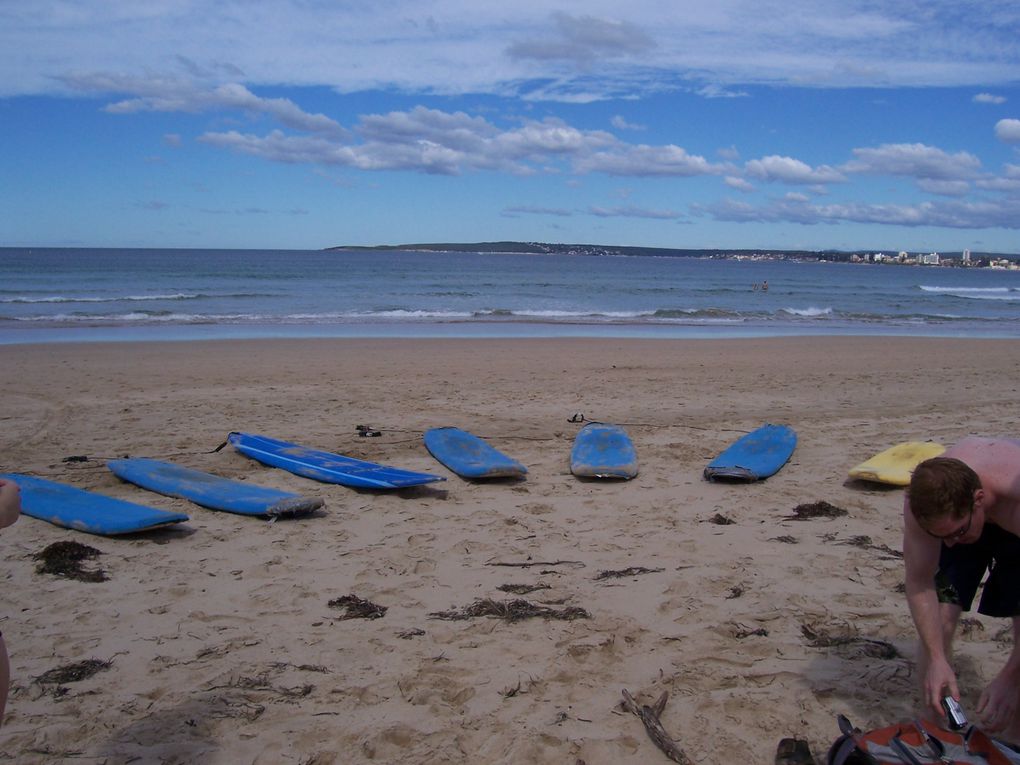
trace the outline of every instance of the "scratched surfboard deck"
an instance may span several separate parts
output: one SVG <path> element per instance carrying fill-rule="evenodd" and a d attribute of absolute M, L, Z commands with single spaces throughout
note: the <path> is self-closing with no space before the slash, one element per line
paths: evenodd
<path fill-rule="evenodd" d="M 421 485 L 446 479 L 441 476 L 404 470 L 328 452 L 316 450 L 260 435 L 237 432 L 229 433 L 228 441 L 240 452 L 265 464 L 287 470 L 298 475 L 322 482 L 334 483 L 356 488 L 395 489 Z"/>
<path fill-rule="evenodd" d="M 166 462 L 143 458 L 110 460 L 106 467 L 123 480 L 164 495 L 186 499 L 207 508 L 247 515 L 267 517 L 294 517 L 308 514 L 323 505 L 322 499 L 305 497 L 292 493 L 233 480 Z"/>
<path fill-rule="evenodd" d="M 464 430 L 453 427 L 442 427 L 428 430 L 424 433 L 423 440 L 426 447 L 437 460 L 461 477 L 474 480 L 502 478 L 519 478 L 527 473 L 527 468 L 519 462 L 496 449 L 482 439 Z"/>
<path fill-rule="evenodd" d="M 919 463 L 927 459 L 941 455 L 947 447 L 933 442 L 914 442 L 897 444 L 877 454 L 849 471 L 848 478 L 898 486 L 905 486 L 909 485 L 912 472 Z"/>
<path fill-rule="evenodd" d="M 86 491 L 70 485 L 26 475 L 5 474 L 0 477 L 14 481 L 20 488 L 22 512 L 31 517 L 46 521 L 58 526 L 98 535 L 113 536 L 148 530 L 187 521 L 188 515 L 145 506 Z"/>
<path fill-rule="evenodd" d="M 753 482 L 773 475 L 783 467 L 792 455 L 796 446 L 797 438 L 793 429 L 784 425 L 767 424 L 739 438 L 710 463 L 704 470 L 704 477 L 711 481 Z"/>
<path fill-rule="evenodd" d="M 638 464 L 636 451 L 627 433 L 619 426 L 603 423 L 589 423 L 578 431 L 571 454 L 571 472 L 576 476 L 586 478 L 606 478 L 631 479 L 638 474 Z"/>

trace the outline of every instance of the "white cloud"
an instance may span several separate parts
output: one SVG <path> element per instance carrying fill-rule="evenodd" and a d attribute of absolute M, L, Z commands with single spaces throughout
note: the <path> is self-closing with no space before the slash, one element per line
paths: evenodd
<path fill-rule="evenodd" d="M 714 204 L 692 206 L 693 212 L 726 222 L 755 223 L 796 223 L 805 225 L 851 223 L 879 224 L 912 227 L 929 226 L 965 229 L 1002 228 L 1020 230 L 1020 200 L 1004 200 L 996 202 L 964 202 L 960 201 L 928 202 L 916 204 L 872 204 L 852 203 L 817 205 L 785 199 L 759 206 L 727 199 Z"/>
<path fill-rule="evenodd" d="M 697 93 L 706 98 L 741 98 L 750 95 L 745 91 L 739 90 L 735 90 L 717 83 L 709 83 L 697 89 Z"/>
<path fill-rule="evenodd" d="M 1001 177 L 999 178 L 993 178 L 981 179 L 975 182 L 975 186 L 984 190 L 990 191 L 1011 193 L 1012 192 L 1020 191 L 1020 177 L 1016 178 Z"/>
<path fill-rule="evenodd" d="M 503 209 L 502 214 L 507 217 L 516 217 L 519 215 L 548 215 L 558 217 L 570 217 L 574 214 L 572 211 L 562 208 L 552 208 L 537 206 L 522 205 L 524 206 L 511 206 Z"/>
<path fill-rule="evenodd" d="M 612 135 L 603 131 L 580 131 L 555 118 L 528 122 L 510 129 L 502 129 L 480 117 L 473 117 L 461 112 L 450 113 L 416 106 L 410 111 L 363 116 L 353 132 L 361 141 L 342 142 L 326 135 L 289 135 L 278 129 L 261 136 L 234 131 L 206 133 L 199 138 L 202 143 L 279 162 L 345 166 L 363 170 L 401 170 L 434 174 L 454 175 L 473 170 L 501 170 L 521 174 L 530 174 L 568 160 L 583 163 L 605 149 L 621 145 Z"/>
<path fill-rule="evenodd" d="M 704 157 L 688 154 L 684 148 L 673 145 L 657 146 L 621 144 L 608 150 L 593 152 L 577 158 L 573 164 L 575 171 L 582 173 L 600 172 L 618 176 L 663 176 L 686 177 L 722 173 L 722 167 L 709 163 Z"/>
<path fill-rule="evenodd" d="M 942 180 L 927 178 L 922 178 L 918 180 L 918 187 L 925 192 L 944 196 L 957 197 L 964 196 L 970 189 L 970 185 L 967 181 L 951 180 Z"/>
<path fill-rule="evenodd" d="M 646 53 L 651 48 L 655 47 L 655 41 L 638 26 L 629 22 L 588 16 L 578 17 L 556 11 L 553 15 L 554 27 L 549 34 L 536 38 L 530 35 L 509 45 L 506 50 L 511 59 L 534 59 L 540 61 L 569 61 L 582 66 L 597 61 Z"/>
<path fill-rule="evenodd" d="M 791 0 L 780 5 L 749 0 L 678 0 L 667 8 L 652 0 L 632 0 L 623 7 L 609 0 L 589 0 L 582 15 L 552 12 L 546 2 L 523 0 L 510 4 L 464 3 L 460 0 L 391 0 L 382 4 L 333 3 L 322 0 L 285 0 L 254 4 L 238 0 L 168 2 L 36 0 L 0 5 L 0 96 L 48 93 L 67 89 L 67 77 L 83 70 L 167 77 L 178 74 L 213 85 L 240 83 L 253 90 L 266 86 L 327 86 L 346 93 L 375 89 L 447 95 L 481 93 L 589 99 L 687 89 L 715 98 L 742 95 L 744 85 L 879 86 L 1007 86 L 1016 81 L 1018 12 L 1008 3 L 983 3 L 973 12 L 960 13 L 957 3 L 933 0 L 919 10 L 917 3 L 891 0 Z"/>
<path fill-rule="evenodd" d="M 845 178 L 841 173 L 830 167 L 824 165 L 814 168 L 804 162 L 790 157 L 772 155 L 745 163 L 745 171 L 749 176 L 764 181 L 776 181 L 788 184 L 819 184 L 843 182 Z"/>
<path fill-rule="evenodd" d="M 998 139 L 1006 143 L 1020 143 L 1020 120 L 1016 119 L 1002 119 L 995 125 L 995 133 Z"/>
<path fill-rule="evenodd" d="M 597 217 L 605 218 L 618 217 L 651 219 L 664 220 L 681 219 L 685 217 L 682 213 L 669 210 L 659 210 L 630 206 L 625 206 L 609 208 L 597 206 L 593 206 L 588 209 L 589 213 Z"/>
<path fill-rule="evenodd" d="M 243 85 L 236 83 L 226 83 L 212 87 L 193 80 L 177 77 L 146 77 L 115 75 L 100 73 L 79 73 L 63 77 L 68 86 L 79 92 L 88 93 L 127 95 L 131 97 L 106 105 L 103 110 L 113 114 L 128 114 L 147 111 L 164 112 L 201 112 L 217 110 L 240 110 L 255 115 L 266 115 L 291 128 L 312 132 L 345 136 L 346 130 L 334 120 L 324 115 L 307 113 L 287 98 L 260 98 Z"/>
<path fill-rule="evenodd" d="M 965 180 L 974 178 L 980 170 L 981 162 L 976 156 L 967 152 L 948 153 L 938 148 L 919 143 L 909 144 L 886 144 L 871 148 L 859 148 L 852 150 L 855 158 L 841 168 L 848 173 L 901 176 L 935 180 Z"/>
<path fill-rule="evenodd" d="M 755 190 L 755 186 L 745 179 L 734 176 L 727 176 L 724 180 L 726 185 L 738 191 L 747 192 L 751 192 Z"/>
<path fill-rule="evenodd" d="M 997 105 L 1005 103 L 1007 99 L 1002 96 L 989 93 L 979 93 L 974 96 L 972 100 L 976 103 L 991 104 Z"/>
<path fill-rule="evenodd" d="M 628 122 L 622 115 L 614 115 L 610 120 L 611 125 L 618 130 L 629 130 L 638 131 L 645 130 L 647 126 Z"/>

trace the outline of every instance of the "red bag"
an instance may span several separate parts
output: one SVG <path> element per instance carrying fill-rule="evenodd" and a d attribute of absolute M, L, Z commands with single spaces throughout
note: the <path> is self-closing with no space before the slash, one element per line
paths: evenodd
<path fill-rule="evenodd" d="M 831 745 L 827 760 L 828 765 L 961 765 L 1020 765 L 1020 751 L 994 739 L 972 725 L 959 733 L 945 730 L 927 721 L 916 721 L 898 724 L 863 732 L 852 725 L 846 717 L 839 715 L 838 721 L 842 735 Z"/>

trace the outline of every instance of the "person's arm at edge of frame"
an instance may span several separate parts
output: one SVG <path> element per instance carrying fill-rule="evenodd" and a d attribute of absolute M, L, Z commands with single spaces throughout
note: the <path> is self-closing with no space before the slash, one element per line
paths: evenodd
<path fill-rule="evenodd" d="M 908 604 L 921 644 L 921 650 L 925 651 L 927 658 L 927 671 L 922 683 L 925 700 L 931 711 L 941 717 L 941 700 L 946 688 L 955 699 L 959 700 L 959 691 L 955 674 L 946 655 L 939 601 L 935 589 L 935 575 L 937 571 L 941 544 L 938 540 L 928 537 L 910 511 L 909 498 L 904 498 L 904 525 L 903 548 L 905 568 L 905 587 Z"/>
<path fill-rule="evenodd" d="M 975 710 L 986 728 L 993 733 L 1003 731 L 1013 723 L 1017 717 L 1018 691 L 1020 684 L 1020 615 L 1013 618 L 1013 647 L 1006 664 L 982 692 Z"/>
<path fill-rule="evenodd" d="M 20 515 L 20 493 L 18 485 L 12 481 L 0 478 L 0 528 L 4 528 L 10 526 L 17 520 Z"/>

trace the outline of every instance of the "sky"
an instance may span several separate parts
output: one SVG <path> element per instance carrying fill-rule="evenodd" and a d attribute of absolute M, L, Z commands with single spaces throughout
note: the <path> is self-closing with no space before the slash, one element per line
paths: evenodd
<path fill-rule="evenodd" d="M 690 0 L 657 1 L 313 0 L 102 0 L 0 0 L 0 246 L 143 247 L 314 249 L 331 246 L 512 240 L 680 248 L 1020 252 L 1020 4 L 994 0 Z"/>

